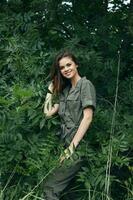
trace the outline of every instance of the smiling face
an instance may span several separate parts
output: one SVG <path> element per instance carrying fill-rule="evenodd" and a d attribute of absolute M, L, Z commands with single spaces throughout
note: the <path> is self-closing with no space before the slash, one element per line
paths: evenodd
<path fill-rule="evenodd" d="M 59 65 L 60 71 L 63 77 L 70 79 L 74 78 L 78 73 L 77 67 L 79 66 L 69 57 L 64 57 L 59 60 Z"/>

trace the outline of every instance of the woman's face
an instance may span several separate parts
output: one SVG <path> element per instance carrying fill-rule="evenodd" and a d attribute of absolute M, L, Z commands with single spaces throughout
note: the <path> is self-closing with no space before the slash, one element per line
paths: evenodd
<path fill-rule="evenodd" d="M 77 75 L 78 73 L 77 68 L 77 64 L 69 57 L 63 57 L 63 58 L 59 60 L 59 65 L 60 71 L 63 77 L 70 79 L 71 79 Z"/>

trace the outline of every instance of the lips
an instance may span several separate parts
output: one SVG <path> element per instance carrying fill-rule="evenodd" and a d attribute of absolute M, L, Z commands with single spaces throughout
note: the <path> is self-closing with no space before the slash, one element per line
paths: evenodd
<path fill-rule="evenodd" d="M 70 75 L 72 73 L 68 73 L 65 75 Z"/>
<path fill-rule="evenodd" d="M 66 75 L 70 75 L 72 73 L 70 72 L 66 73 L 64 74 Z"/>

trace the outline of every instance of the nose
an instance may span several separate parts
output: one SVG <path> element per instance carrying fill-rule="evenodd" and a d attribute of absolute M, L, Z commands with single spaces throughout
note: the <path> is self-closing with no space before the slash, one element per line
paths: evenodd
<path fill-rule="evenodd" d="M 68 71 L 68 66 L 65 66 L 64 69 L 64 71 Z"/>

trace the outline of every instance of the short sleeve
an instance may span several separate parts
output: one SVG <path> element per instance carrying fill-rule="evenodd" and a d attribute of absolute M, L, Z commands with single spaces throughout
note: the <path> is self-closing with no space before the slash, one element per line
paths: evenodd
<path fill-rule="evenodd" d="M 93 107 L 94 111 L 96 108 L 96 91 L 94 85 L 90 82 L 92 81 L 87 80 L 83 82 L 82 81 L 81 92 L 81 99 L 82 107 L 83 109 L 87 107 Z"/>

